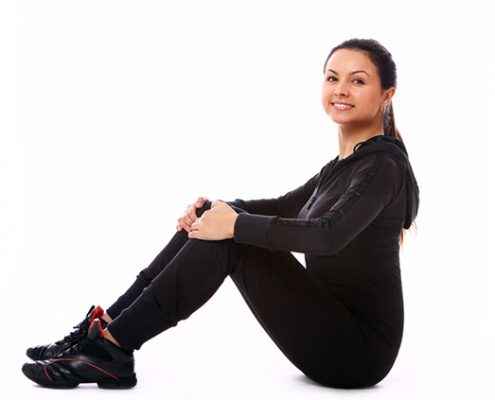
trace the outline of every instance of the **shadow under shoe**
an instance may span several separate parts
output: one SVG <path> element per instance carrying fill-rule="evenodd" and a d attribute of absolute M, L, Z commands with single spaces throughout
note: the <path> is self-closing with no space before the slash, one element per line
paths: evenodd
<path fill-rule="evenodd" d="M 117 346 L 102 336 L 103 328 L 99 319 L 94 319 L 90 325 L 87 336 L 53 358 L 45 360 L 38 360 L 34 363 L 25 363 L 22 368 L 22 372 L 30 379 L 42 386 L 53 388 L 73 388 L 82 383 L 96 383 L 100 388 L 117 389 L 127 389 L 136 385 L 137 379 L 134 370 L 134 363 L 133 350 L 128 350 Z"/>
<path fill-rule="evenodd" d="M 26 355 L 33 360 L 43 360 L 51 358 L 73 345 L 86 336 L 90 325 L 95 318 L 101 318 L 105 311 L 99 306 L 95 307 L 94 304 L 88 311 L 84 320 L 77 325 L 73 326 L 74 330 L 63 338 L 53 343 L 31 347 L 26 350 Z M 107 324 L 105 321 L 101 320 L 104 329 Z"/>

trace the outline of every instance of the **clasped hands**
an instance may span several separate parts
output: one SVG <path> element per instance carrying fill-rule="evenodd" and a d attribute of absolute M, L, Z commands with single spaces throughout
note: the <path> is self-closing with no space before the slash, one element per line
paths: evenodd
<path fill-rule="evenodd" d="M 201 208 L 208 199 L 205 197 L 199 197 L 196 202 L 188 206 L 183 215 L 178 220 L 177 231 L 184 229 L 188 232 L 188 237 L 191 238 L 206 240 L 220 240 L 234 238 L 234 227 L 238 214 L 235 210 L 230 207 L 227 203 L 219 200 L 213 200 L 210 209 L 203 212 L 202 216 L 198 218 L 196 214 L 196 209 Z"/>

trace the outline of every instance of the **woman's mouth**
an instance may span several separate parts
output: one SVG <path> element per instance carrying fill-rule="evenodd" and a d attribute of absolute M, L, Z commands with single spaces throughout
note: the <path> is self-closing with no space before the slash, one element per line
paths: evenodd
<path fill-rule="evenodd" d="M 354 106 L 349 104 L 343 103 L 331 103 L 333 108 L 340 111 L 344 111 L 349 110 L 353 108 L 354 108 Z"/>

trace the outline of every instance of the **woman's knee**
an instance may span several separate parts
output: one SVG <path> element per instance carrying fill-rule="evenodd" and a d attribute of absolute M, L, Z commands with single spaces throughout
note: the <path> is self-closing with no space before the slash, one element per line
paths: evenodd
<path fill-rule="evenodd" d="M 203 205 L 203 206 L 197 209 L 196 210 L 196 215 L 197 217 L 201 217 L 203 213 L 211 208 L 211 204 L 212 204 L 210 200 L 207 200 Z"/>

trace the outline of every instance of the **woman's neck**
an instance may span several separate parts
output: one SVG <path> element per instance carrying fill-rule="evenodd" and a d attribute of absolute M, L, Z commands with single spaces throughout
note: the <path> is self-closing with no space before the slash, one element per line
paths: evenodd
<path fill-rule="evenodd" d="M 353 150 L 357 143 L 363 142 L 374 136 L 383 135 L 383 129 L 381 128 L 364 129 L 356 130 L 346 130 L 342 127 L 339 127 L 338 133 L 339 149 L 339 160 L 346 158 L 352 154 Z"/>

